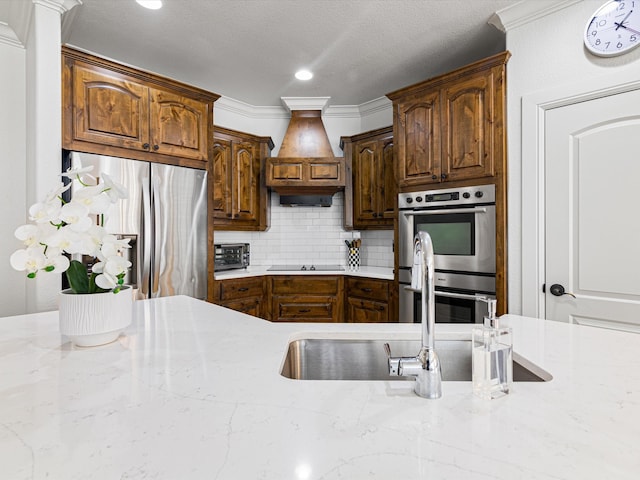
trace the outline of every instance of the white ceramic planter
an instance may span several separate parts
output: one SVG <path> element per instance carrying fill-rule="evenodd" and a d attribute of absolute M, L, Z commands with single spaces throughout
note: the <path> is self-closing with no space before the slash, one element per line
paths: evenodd
<path fill-rule="evenodd" d="M 59 312 L 60 332 L 64 335 L 68 336 L 75 345 L 84 347 L 101 345 L 115 341 L 123 330 L 131 323 L 133 298 L 132 289 L 126 288 L 116 294 L 111 292 L 92 294 L 73 294 L 71 290 L 65 290 L 59 293 Z"/>

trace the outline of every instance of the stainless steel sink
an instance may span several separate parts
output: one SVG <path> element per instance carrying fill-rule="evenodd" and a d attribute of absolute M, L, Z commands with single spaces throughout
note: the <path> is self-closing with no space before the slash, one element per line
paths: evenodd
<path fill-rule="evenodd" d="M 290 342 L 281 372 L 282 376 L 298 380 L 381 380 L 385 381 L 406 380 L 414 380 L 414 377 L 389 376 L 386 356 L 383 345 L 388 342 L 394 356 L 415 356 L 420 350 L 420 340 L 346 339 L 324 339 L 308 338 Z M 447 381 L 471 381 L 471 340 L 436 340 L 435 348 L 442 364 L 442 380 Z M 549 381 L 553 376 L 514 353 L 513 380 L 517 382 L 532 382 Z M 523 363 L 527 364 L 530 368 L 524 367 Z"/>

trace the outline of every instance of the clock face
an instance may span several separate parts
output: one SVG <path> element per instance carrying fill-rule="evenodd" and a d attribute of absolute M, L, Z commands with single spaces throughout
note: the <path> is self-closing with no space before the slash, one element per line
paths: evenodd
<path fill-rule="evenodd" d="M 591 20 L 587 23 L 584 35 L 584 40 L 586 48 L 595 55 L 604 56 L 620 55 L 640 45 L 640 0 L 613 0 L 608 2 L 595 12 Z"/>

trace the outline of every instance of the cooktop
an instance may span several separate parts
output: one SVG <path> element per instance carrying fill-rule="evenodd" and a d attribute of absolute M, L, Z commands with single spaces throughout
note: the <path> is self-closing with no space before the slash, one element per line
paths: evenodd
<path fill-rule="evenodd" d="M 270 271 L 343 271 L 344 267 L 337 265 L 314 265 L 273 265 L 266 270 Z"/>

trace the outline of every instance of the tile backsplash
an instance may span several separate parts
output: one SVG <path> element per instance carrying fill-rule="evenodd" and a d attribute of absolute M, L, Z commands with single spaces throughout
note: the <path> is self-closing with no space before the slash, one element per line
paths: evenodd
<path fill-rule="evenodd" d="M 271 199 L 271 228 L 264 232 L 218 231 L 214 234 L 215 243 L 233 243 L 237 242 L 250 243 L 251 253 L 251 264 L 259 266 L 293 264 L 333 264 L 346 265 L 347 248 L 344 241 L 360 237 L 362 241 L 360 256 L 362 265 L 393 268 L 393 230 L 369 231 L 347 231 L 342 228 L 344 193 L 340 192 L 333 194 L 332 207 L 289 207 L 280 205 L 278 193 L 272 192 Z"/>

